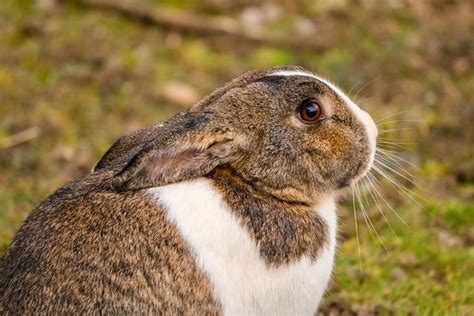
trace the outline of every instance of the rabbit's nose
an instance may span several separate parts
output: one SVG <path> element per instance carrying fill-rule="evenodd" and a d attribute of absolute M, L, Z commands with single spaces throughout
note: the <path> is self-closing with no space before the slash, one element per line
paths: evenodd
<path fill-rule="evenodd" d="M 369 136 L 369 138 L 374 139 L 376 139 L 378 135 L 378 129 L 375 122 L 369 114 L 365 111 L 361 110 L 360 114 L 361 116 L 361 118 L 367 130 L 367 132 Z"/>

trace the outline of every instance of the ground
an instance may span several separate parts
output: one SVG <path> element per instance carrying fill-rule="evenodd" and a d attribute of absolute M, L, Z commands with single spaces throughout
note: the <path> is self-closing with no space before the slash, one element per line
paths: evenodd
<path fill-rule="evenodd" d="M 77 1 L 28 0 L 2 0 L 0 6 L 0 252 L 7 248 L 20 224 L 35 205 L 67 181 L 87 173 L 105 150 L 121 135 L 162 120 L 183 109 L 225 82 L 246 70 L 285 64 L 302 65 L 334 81 L 378 120 L 382 135 L 381 147 L 399 152 L 395 155 L 409 162 L 386 171 L 404 187 L 393 188 L 390 180 L 379 178 L 378 188 L 392 208 L 366 187 L 360 186 L 361 201 L 353 200 L 350 190 L 341 196 L 339 248 L 336 259 L 334 275 L 321 312 L 332 315 L 369 314 L 474 315 L 474 88 L 473 61 L 474 9 L 471 1 L 299 1 L 278 1 L 272 2 L 215 0 L 189 1 L 134 1 L 135 8 L 166 8 L 199 15 L 223 17 L 242 26 L 250 34 L 261 31 L 273 36 L 305 38 L 308 42 L 320 44 L 320 48 L 310 49 L 306 45 L 286 47 L 270 42 L 258 42 L 146 23 L 106 10 L 77 5 Z M 373 224 L 370 229 L 363 216 L 364 208 Z"/>

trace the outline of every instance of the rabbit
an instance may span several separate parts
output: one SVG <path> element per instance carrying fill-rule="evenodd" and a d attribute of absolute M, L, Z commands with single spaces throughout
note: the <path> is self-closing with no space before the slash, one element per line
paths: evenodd
<path fill-rule="evenodd" d="M 167 121 L 120 138 L 104 155 L 90 173 L 65 185 L 47 198 L 26 218 L 0 262 L 0 314 L 140 314 L 315 315 L 331 275 L 336 244 L 336 198 L 339 191 L 362 178 L 373 165 L 378 129 L 369 114 L 362 110 L 332 83 L 299 66 L 284 66 L 247 72 Z"/>

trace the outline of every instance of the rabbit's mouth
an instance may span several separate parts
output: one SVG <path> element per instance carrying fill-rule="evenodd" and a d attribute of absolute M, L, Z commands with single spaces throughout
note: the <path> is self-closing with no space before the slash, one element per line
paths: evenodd
<path fill-rule="evenodd" d="M 350 186 L 354 184 L 364 177 L 367 172 L 363 171 L 366 167 L 364 163 L 365 162 L 360 161 L 357 165 L 354 172 L 352 172 L 341 179 L 339 181 L 337 186 L 339 190 Z"/>
<path fill-rule="evenodd" d="M 376 146 L 376 139 L 377 138 L 372 135 L 368 135 L 369 140 L 368 149 L 369 153 L 368 154 L 367 161 L 360 161 L 357 165 L 356 170 L 353 177 L 351 179 L 349 185 L 355 184 L 356 183 L 368 174 L 372 167 L 374 163 L 375 158 Z M 373 137 L 372 141 L 371 142 L 370 138 Z"/>
<path fill-rule="evenodd" d="M 362 178 L 364 177 L 366 173 L 370 170 L 370 166 L 364 166 L 366 165 L 362 162 L 359 162 L 356 168 L 355 176 L 351 178 L 349 182 L 348 180 L 348 186 L 349 186 L 356 183 Z"/>

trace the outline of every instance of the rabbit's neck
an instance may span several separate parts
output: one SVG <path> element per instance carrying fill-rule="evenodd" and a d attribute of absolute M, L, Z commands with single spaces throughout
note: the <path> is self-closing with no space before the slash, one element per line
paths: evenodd
<path fill-rule="evenodd" d="M 279 198 L 260 191 L 237 174 L 222 170 L 213 173 L 209 176 L 212 180 L 214 186 L 218 189 L 233 215 L 238 217 L 249 233 L 255 243 L 259 245 L 261 256 L 270 264 L 276 266 L 298 260 L 304 255 L 315 260 L 321 250 L 329 241 L 329 226 L 318 210 L 319 205 L 307 205 L 303 203 L 285 201 Z"/>
<path fill-rule="evenodd" d="M 270 315 L 285 314 L 314 314 L 330 277 L 334 255 L 336 222 L 334 201 L 330 199 L 314 208 L 300 204 L 294 205 L 274 199 L 257 195 L 235 178 L 214 174 L 209 178 L 202 178 L 150 189 L 160 205 L 165 209 L 168 217 L 189 245 L 199 267 L 209 278 L 217 298 L 226 314 L 266 314 Z"/>

